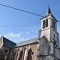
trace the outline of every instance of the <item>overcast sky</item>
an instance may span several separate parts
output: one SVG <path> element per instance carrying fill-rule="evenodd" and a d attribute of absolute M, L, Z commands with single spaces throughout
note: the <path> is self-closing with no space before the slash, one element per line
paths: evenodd
<path fill-rule="evenodd" d="M 4 7 L 0 5 L 0 37 L 2 35 L 9 39 L 9 40 L 13 40 L 11 41 L 18 43 L 22 41 L 37 37 L 38 35 L 38 31 L 40 28 L 40 18 L 42 17 L 38 16 L 37 16 L 23 12 L 15 10 L 10 8 Z M 60 20 L 60 0 L 0 0 L 0 4 L 8 5 L 14 7 L 25 10 L 31 12 L 44 16 L 45 16 L 48 8 L 48 4 L 50 6 L 52 13 L 56 18 L 59 22 Z M 60 23 L 58 23 L 58 31 L 60 34 L 59 28 L 60 30 L 60 24 L 59 26 Z M 13 27 L 14 28 L 9 28 L 9 27 Z"/>

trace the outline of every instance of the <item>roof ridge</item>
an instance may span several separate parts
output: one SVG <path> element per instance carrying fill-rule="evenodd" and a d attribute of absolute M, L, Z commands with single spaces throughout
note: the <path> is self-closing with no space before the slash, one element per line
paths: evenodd
<path fill-rule="evenodd" d="M 38 39 L 38 37 L 34 38 L 32 38 L 21 42 L 17 43 L 17 44 L 25 42 L 30 41 L 34 39 Z"/>

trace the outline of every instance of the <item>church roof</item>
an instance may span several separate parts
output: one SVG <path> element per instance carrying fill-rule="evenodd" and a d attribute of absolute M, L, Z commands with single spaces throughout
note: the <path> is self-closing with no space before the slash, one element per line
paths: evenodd
<path fill-rule="evenodd" d="M 4 37 L 2 37 L 3 43 L 3 45 L 9 48 L 19 47 L 29 45 L 37 43 L 39 43 L 39 40 L 47 40 L 45 36 L 44 36 L 39 39 L 37 38 L 39 37 L 35 38 L 25 41 L 21 42 L 17 44 Z"/>
<path fill-rule="evenodd" d="M 39 40 L 46 40 L 48 39 L 44 36 L 39 39 L 37 38 L 39 37 L 35 38 L 25 41 L 21 42 L 16 45 L 16 47 L 22 46 L 31 45 L 29 44 L 39 43 Z"/>
<path fill-rule="evenodd" d="M 53 14 L 49 14 L 41 18 L 41 21 L 44 17 L 45 18 L 51 15 L 55 20 L 56 22 L 57 20 L 54 16 Z"/>
<path fill-rule="evenodd" d="M 40 41 L 39 42 L 39 46 L 41 51 L 40 52 L 41 55 L 48 55 L 48 50 L 49 42 L 45 36 L 44 36 L 39 39 Z"/>
<path fill-rule="evenodd" d="M 30 45 L 31 44 L 38 43 L 38 38 L 34 38 L 23 42 L 21 42 L 16 45 L 16 47 L 21 46 Z"/>
<path fill-rule="evenodd" d="M 48 7 L 47 13 L 48 14 L 40 19 L 42 19 L 47 17 L 51 15 L 55 20 L 56 22 L 57 20 L 52 13 L 50 7 Z"/>
<path fill-rule="evenodd" d="M 3 45 L 9 48 L 14 48 L 12 47 L 16 46 L 16 43 L 15 43 L 4 37 L 2 37 L 3 41 Z"/>
<path fill-rule="evenodd" d="M 47 15 L 50 14 L 51 14 L 50 6 L 49 8 L 48 6 Z"/>

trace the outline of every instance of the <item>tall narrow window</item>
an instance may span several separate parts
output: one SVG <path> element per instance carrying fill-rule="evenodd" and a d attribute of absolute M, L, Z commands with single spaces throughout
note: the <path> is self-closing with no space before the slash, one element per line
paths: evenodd
<path fill-rule="evenodd" d="M 53 40 L 55 40 L 55 33 L 53 36 Z"/>
<path fill-rule="evenodd" d="M 55 21 L 53 21 L 52 25 L 55 30 Z"/>
<path fill-rule="evenodd" d="M 48 27 L 48 19 L 46 19 L 46 27 Z"/>
<path fill-rule="evenodd" d="M 45 28 L 45 19 L 43 22 L 43 28 Z"/>
<path fill-rule="evenodd" d="M 53 23 L 54 25 L 53 26 L 55 30 L 55 22 Z"/>
<path fill-rule="evenodd" d="M 55 39 L 55 35 L 54 33 L 54 37 Z"/>
<path fill-rule="evenodd" d="M 19 60 L 23 60 L 23 49 L 20 53 L 20 55 L 18 59 Z"/>
<path fill-rule="evenodd" d="M 32 50 L 30 49 L 29 48 L 27 60 L 32 60 Z"/>

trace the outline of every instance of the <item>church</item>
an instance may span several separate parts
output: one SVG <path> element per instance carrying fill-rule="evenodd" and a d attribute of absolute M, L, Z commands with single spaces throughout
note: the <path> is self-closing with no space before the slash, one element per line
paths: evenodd
<path fill-rule="evenodd" d="M 50 9 L 50 7 L 48 7 L 47 14 L 45 16 L 40 19 L 41 23 L 40 27 L 41 25 L 41 27 L 39 31 L 38 32 L 38 36 L 39 37 L 35 38 L 25 41 L 18 43 L 17 44 L 11 41 L 3 36 L 1 36 L 0 41 L 0 60 L 60 60 L 60 55 L 59 40 L 59 33 L 57 31 L 57 20 L 53 15 Z"/>

